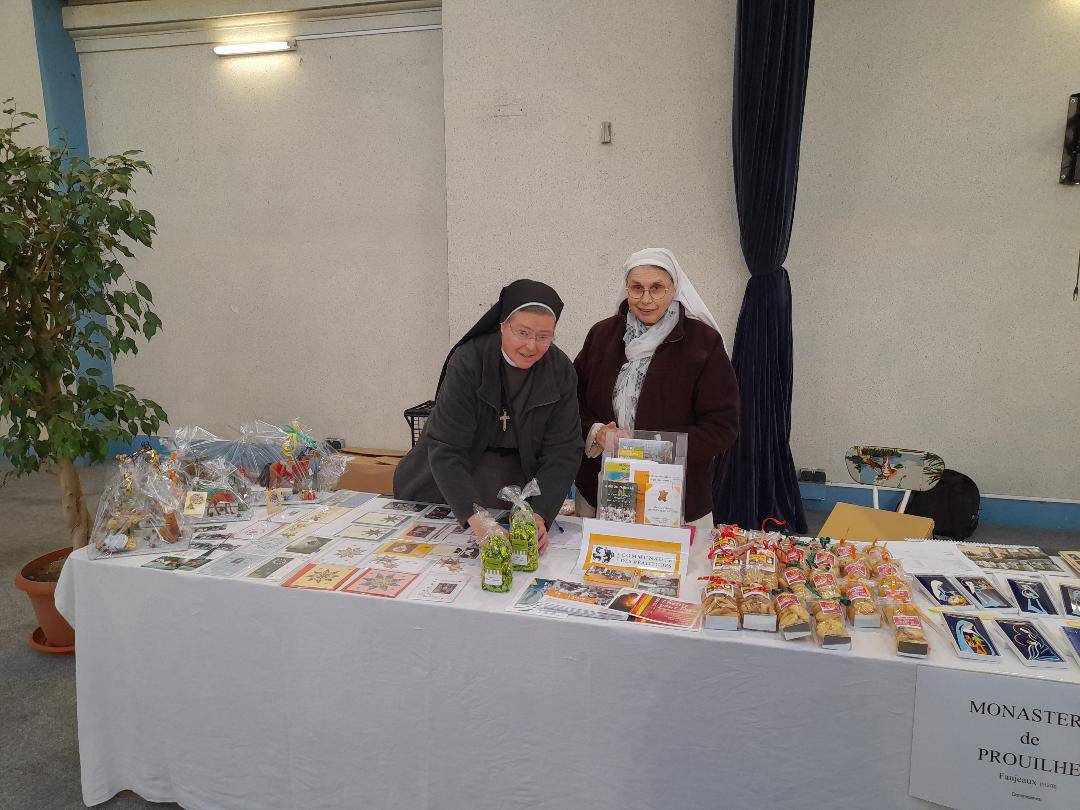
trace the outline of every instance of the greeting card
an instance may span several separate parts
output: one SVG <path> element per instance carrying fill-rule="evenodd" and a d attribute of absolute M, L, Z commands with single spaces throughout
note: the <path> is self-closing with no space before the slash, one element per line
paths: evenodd
<path fill-rule="evenodd" d="M 283 587 L 332 591 L 338 590 L 359 570 L 355 567 L 326 564 L 309 563 L 305 565 L 283 583 Z"/>
<path fill-rule="evenodd" d="M 368 568 L 347 586 L 343 590 L 348 593 L 361 594 L 394 598 L 400 594 L 417 576 L 417 574 L 376 568 Z"/>

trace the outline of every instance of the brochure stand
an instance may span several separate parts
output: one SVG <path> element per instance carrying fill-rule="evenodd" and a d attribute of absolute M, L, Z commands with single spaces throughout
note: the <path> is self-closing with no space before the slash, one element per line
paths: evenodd
<path fill-rule="evenodd" d="M 606 437 L 598 484 L 597 518 L 618 522 L 675 527 L 681 527 L 684 522 L 684 486 L 686 475 L 687 434 L 683 433 L 636 431 L 632 433 L 609 431 Z"/>

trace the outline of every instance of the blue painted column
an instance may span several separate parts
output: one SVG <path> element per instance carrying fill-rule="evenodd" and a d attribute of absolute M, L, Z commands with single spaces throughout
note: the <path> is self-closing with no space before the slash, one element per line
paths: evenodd
<path fill-rule="evenodd" d="M 62 16 L 63 0 L 32 0 L 37 50 L 49 143 L 53 147 L 67 147 L 73 155 L 89 158 L 88 140 L 80 65 L 73 40 L 63 25 Z M 101 361 L 80 352 L 79 358 L 82 369 L 95 367 L 101 370 L 100 382 L 111 387 L 113 383 L 113 372 L 111 360 Z M 126 444 L 111 448 L 112 453 L 128 451 Z M 93 319 L 104 324 L 103 316 L 93 315 Z"/>

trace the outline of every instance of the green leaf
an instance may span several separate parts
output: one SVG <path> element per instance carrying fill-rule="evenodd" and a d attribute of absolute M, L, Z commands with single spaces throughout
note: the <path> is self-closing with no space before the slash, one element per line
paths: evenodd
<path fill-rule="evenodd" d="M 153 303 L 152 295 L 150 290 L 142 281 L 135 281 L 134 285 L 139 295 L 147 301 Z"/>

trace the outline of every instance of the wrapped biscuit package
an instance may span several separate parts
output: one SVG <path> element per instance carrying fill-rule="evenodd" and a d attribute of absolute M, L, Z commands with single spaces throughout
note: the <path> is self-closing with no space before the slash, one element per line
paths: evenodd
<path fill-rule="evenodd" d="M 768 592 L 779 588 L 778 563 L 775 552 L 768 548 L 759 547 L 748 550 L 745 558 L 743 580 L 744 584 L 761 584 Z"/>
<path fill-rule="evenodd" d="M 827 599 L 836 599 L 841 596 L 841 592 L 837 578 L 833 573 L 826 571 L 814 571 L 810 574 L 809 581 L 809 586 L 820 598 Z"/>
<path fill-rule="evenodd" d="M 805 599 L 810 597 L 811 593 L 808 587 L 808 575 L 802 568 L 794 566 L 784 567 L 781 577 L 781 585 L 786 588 L 798 597 Z"/>
<path fill-rule="evenodd" d="M 737 586 L 734 582 L 727 581 L 719 577 L 708 577 L 705 586 L 702 591 L 702 613 L 704 618 L 703 629 L 708 630 L 738 630 L 740 623 Z"/>
<path fill-rule="evenodd" d="M 733 583 L 740 584 L 743 582 L 743 572 L 740 560 L 736 557 L 718 555 L 714 558 L 712 572 L 713 576 Z"/>
<path fill-rule="evenodd" d="M 872 584 L 873 580 L 869 568 L 866 563 L 856 559 L 850 559 L 841 567 L 843 572 L 842 575 L 846 581 L 850 582 L 859 581 L 868 586 Z"/>
<path fill-rule="evenodd" d="M 839 601 L 834 599 L 823 599 L 812 602 L 812 612 L 814 623 L 814 635 L 824 649 L 845 650 L 851 649 L 851 638 L 844 625 L 843 617 L 844 613 L 843 607 Z"/>
<path fill-rule="evenodd" d="M 882 563 L 886 550 L 884 546 L 879 546 L 875 539 L 869 546 L 865 546 L 856 558 L 865 563 L 872 572 L 881 561 Z"/>
<path fill-rule="evenodd" d="M 889 592 L 885 598 L 884 611 L 886 620 L 893 631 L 897 654 L 906 657 L 925 658 L 929 652 L 929 646 L 920 612 L 910 600 L 910 594 L 905 588 Z"/>
<path fill-rule="evenodd" d="M 777 631 L 777 618 L 770 592 L 760 581 L 753 583 L 746 583 L 742 586 L 739 607 L 742 619 L 743 629 L 773 632 Z"/>
<path fill-rule="evenodd" d="M 909 589 L 908 580 L 900 566 L 893 562 L 880 562 L 874 570 L 874 583 L 878 591 L 879 595 L 904 589 Z"/>
<path fill-rule="evenodd" d="M 826 548 L 828 538 L 822 538 L 818 547 L 812 547 L 806 556 L 806 561 L 811 571 L 824 571 L 839 577 L 839 568 L 837 555 Z"/>
<path fill-rule="evenodd" d="M 717 556 L 739 556 L 741 549 L 750 544 L 750 539 L 740 527 L 734 524 L 722 524 L 715 527 L 710 534 L 711 546 L 708 558 L 713 559 Z"/>
<path fill-rule="evenodd" d="M 847 609 L 848 620 L 854 628 L 876 628 L 881 626 L 881 615 L 876 602 L 868 586 L 862 581 L 858 579 L 850 579 L 845 581 L 842 591 L 843 596 L 848 600 Z"/>
<path fill-rule="evenodd" d="M 811 631 L 810 615 L 800 598 L 791 592 L 783 592 L 775 595 L 775 605 L 778 628 L 785 640 L 794 640 L 810 635 Z"/>

